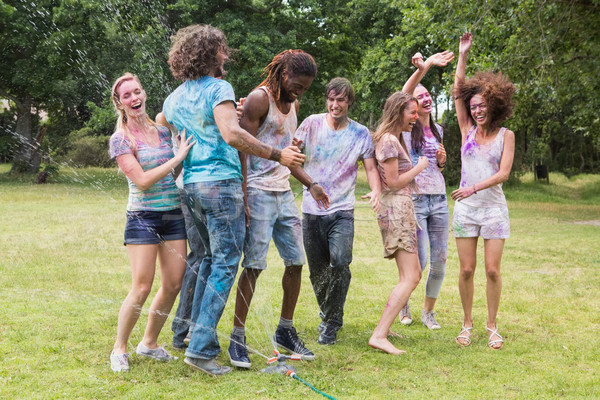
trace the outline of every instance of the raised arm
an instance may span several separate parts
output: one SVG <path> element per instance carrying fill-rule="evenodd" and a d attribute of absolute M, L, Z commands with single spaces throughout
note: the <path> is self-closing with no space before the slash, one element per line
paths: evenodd
<path fill-rule="evenodd" d="M 287 167 L 294 166 L 300 166 L 306 157 L 301 154 L 296 146 L 289 146 L 281 151 L 261 142 L 251 134 L 240 126 L 234 103 L 230 101 L 226 101 L 216 106 L 213 111 L 217 125 L 225 142 L 231 146 L 242 152 L 278 162 Z"/>
<path fill-rule="evenodd" d="M 507 129 L 504 135 L 504 142 L 502 156 L 498 172 L 497 172 L 488 178 L 469 187 L 460 188 L 451 193 L 451 197 L 455 200 L 459 201 L 469 197 L 475 193 L 508 180 L 514 159 L 515 139 L 514 133 Z"/>
<path fill-rule="evenodd" d="M 424 61 L 421 53 L 417 52 L 412 58 L 412 63 L 417 69 L 407 81 L 404 85 L 402 91 L 412 95 L 414 91 L 431 66 L 435 65 L 438 66 L 445 66 L 454 59 L 454 54 L 449 51 L 444 51 L 433 55 Z"/>
<path fill-rule="evenodd" d="M 456 90 L 457 86 L 465 81 L 466 62 L 468 54 L 472 44 L 472 34 L 468 32 L 462 35 L 460 39 L 459 50 L 459 57 L 455 74 L 454 89 Z M 469 130 L 473 125 L 473 123 L 469 116 L 468 104 L 465 104 L 464 100 L 455 98 L 455 106 L 458 122 L 462 137 L 462 141 L 463 143 Z"/>

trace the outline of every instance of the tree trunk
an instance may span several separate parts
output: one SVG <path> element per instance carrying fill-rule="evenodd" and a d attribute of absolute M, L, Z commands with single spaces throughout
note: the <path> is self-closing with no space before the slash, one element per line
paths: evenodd
<path fill-rule="evenodd" d="M 39 146 L 33 136 L 32 127 L 33 118 L 32 109 L 32 101 L 31 97 L 27 96 L 14 101 L 17 107 L 17 117 L 16 132 L 19 148 L 14 156 L 12 165 L 11 172 L 22 172 L 35 173 L 38 171 L 41 161 L 39 157 L 34 158 L 35 153 Z"/>

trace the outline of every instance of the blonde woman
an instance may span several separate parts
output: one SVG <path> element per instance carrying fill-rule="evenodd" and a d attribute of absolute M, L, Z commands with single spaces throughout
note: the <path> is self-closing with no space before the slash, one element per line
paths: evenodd
<path fill-rule="evenodd" d="M 173 357 L 156 342 L 179 291 L 186 264 L 186 234 L 184 220 L 180 207 L 180 200 L 174 179 L 181 170 L 181 165 L 193 143 L 183 135 L 177 154 L 173 154 L 169 129 L 157 125 L 145 114 L 146 94 L 137 76 L 127 73 L 116 80 L 112 89 L 112 99 L 118 115 L 116 131 L 110 138 L 110 153 L 126 176 L 129 186 L 129 196 L 124 240 L 132 269 L 132 287 L 121 307 L 118 320 L 117 337 L 110 357 L 112 370 L 116 372 L 129 371 L 127 348 L 129 338 L 152 287 L 157 257 L 160 263 L 161 285 L 150 307 L 148 321 L 142 341 L 137 345 L 136 354 L 162 361 L 170 361 Z"/>

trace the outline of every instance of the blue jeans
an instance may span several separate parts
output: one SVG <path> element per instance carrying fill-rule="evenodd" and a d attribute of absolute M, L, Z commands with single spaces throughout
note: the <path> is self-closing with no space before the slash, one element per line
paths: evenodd
<path fill-rule="evenodd" d="M 310 274 L 310 278 L 320 309 L 320 315 L 323 322 L 331 328 L 338 329 L 343 325 L 344 306 L 351 279 L 351 274 L 349 266 L 352 260 L 352 255 L 354 231 L 354 211 L 340 211 L 327 215 L 321 215 L 303 214 L 303 232 L 305 248 Z"/>
<path fill-rule="evenodd" d="M 429 247 L 429 260 L 430 267 L 427 279 L 425 294 L 427 297 L 436 299 L 439 295 L 445 274 L 449 231 L 449 216 L 448 205 L 446 195 L 414 195 L 413 200 L 418 224 L 422 228 L 417 233 L 418 254 L 422 272 L 426 268 L 428 256 L 428 245 Z"/>
<path fill-rule="evenodd" d="M 231 288 L 234 282 L 241 257 L 245 232 L 245 219 L 242 186 L 240 178 L 219 181 L 185 184 L 186 201 L 206 252 L 199 268 L 194 294 L 191 319 L 193 324 L 191 340 L 185 355 L 194 358 L 210 359 L 216 357 L 220 351 L 216 328 L 224 310 Z"/>
<path fill-rule="evenodd" d="M 178 307 L 171 328 L 173 332 L 173 346 L 179 348 L 185 347 L 184 340 L 187 335 L 190 328 L 194 291 L 199 269 L 201 262 L 205 255 L 205 249 L 193 220 L 192 216 L 186 203 L 184 190 L 180 188 L 181 208 L 184 217 L 188 243 L 190 251 L 187 256 L 186 269 L 183 279 L 180 294 Z"/>

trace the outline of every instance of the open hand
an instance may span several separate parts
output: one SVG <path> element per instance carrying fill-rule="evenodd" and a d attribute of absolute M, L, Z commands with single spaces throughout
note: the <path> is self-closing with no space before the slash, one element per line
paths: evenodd
<path fill-rule="evenodd" d="M 381 207 L 380 198 L 380 193 L 377 193 L 373 191 L 370 192 L 362 196 L 361 195 L 361 199 L 369 199 L 369 205 L 370 203 L 372 209 L 377 213 L 378 213 Z"/>
<path fill-rule="evenodd" d="M 460 40 L 459 49 L 459 53 L 466 53 L 470 50 L 472 43 L 472 35 L 470 32 L 466 32 L 461 36 Z"/>
<path fill-rule="evenodd" d="M 184 128 L 180 134 L 181 138 L 179 144 L 177 155 L 175 157 L 181 162 L 186 158 L 188 153 L 191 148 L 196 142 L 196 140 L 192 141 L 193 135 L 186 137 L 186 131 Z"/>
<path fill-rule="evenodd" d="M 450 62 L 454 60 L 454 53 L 447 50 L 442 52 L 434 54 L 435 55 L 430 56 L 427 60 L 430 64 L 437 66 L 445 66 L 449 64 Z"/>
<path fill-rule="evenodd" d="M 316 201 L 319 209 L 322 207 L 326 210 L 329 208 L 330 203 L 330 199 L 328 195 L 324 190 L 319 184 L 316 184 L 311 187 L 309 191 L 314 200 Z"/>

